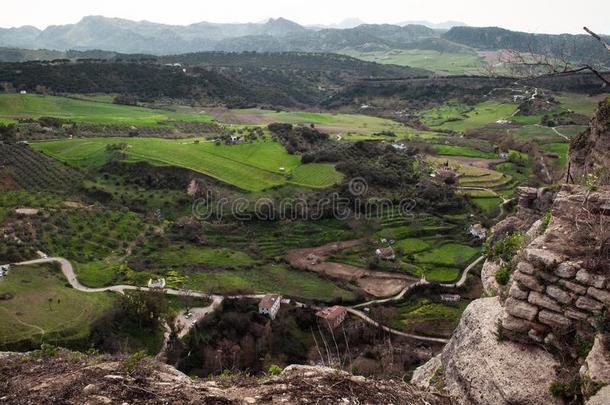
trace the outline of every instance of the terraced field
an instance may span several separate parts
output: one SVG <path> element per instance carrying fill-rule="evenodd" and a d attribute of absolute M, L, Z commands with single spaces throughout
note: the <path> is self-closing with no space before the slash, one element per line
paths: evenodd
<path fill-rule="evenodd" d="M 124 152 L 130 161 L 146 161 L 156 164 L 183 167 L 209 176 L 248 191 L 258 191 L 291 182 L 287 175 L 291 174 L 297 178 L 294 182 L 307 187 L 326 187 L 334 184 L 342 178 L 332 165 L 301 165 L 299 156 L 289 154 L 279 143 L 269 140 L 265 140 L 234 145 L 219 145 L 201 140 L 170 140 L 154 138 L 88 138 L 34 143 L 33 147 L 61 161 L 87 169 L 98 167 L 104 164 L 111 156 L 107 150 L 108 145 L 125 144 Z"/>
<path fill-rule="evenodd" d="M 160 126 L 167 126 L 169 121 L 190 121 L 209 122 L 213 120 L 208 114 L 185 114 L 162 110 L 113 104 L 106 102 L 102 102 L 64 97 L 14 94 L 0 94 L 0 118 L 8 119 L 27 118 L 38 118 L 42 116 L 61 118 L 77 122 L 104 124 L 147 126 L 153 127 Z"/>

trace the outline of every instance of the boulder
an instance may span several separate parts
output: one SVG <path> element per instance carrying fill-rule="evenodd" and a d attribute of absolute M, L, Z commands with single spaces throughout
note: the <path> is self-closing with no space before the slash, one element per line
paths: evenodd
<path fill-rule="evenodd" d="M 581 375 L 586 375 L 593 381 L 599 383 L 610 384 L 610 342 L 604 342 L 604 340 L 610 339 L 610 337 L 605 337 L 601 334 L 598 334 L 595 339 L 593 346 L 586 358 L 581 370 Z"/>
<path fill-rule="evenodd" d="M 562 278 L 566 278 L 569 279 L 573 278 L 576 274 L 578 270 L 577 265 L 571 262 L 563 262 L 555 269 L 554 273 L 558 276 Z"/>
<path fill-rule="evenodd" d="M 609 306 L 610 306 L 610 292 L 593 287 L 590 287 L 587 291 L 587 295 Z"/>
<path fill-rule="evenodd" d="M 528 261 L 537 266 L 539 266 L 545 269 L 555 267 L 559 265 L 564 259 L 559 255 L 550 250 L 529 248 L 525 250 L 525 256 Z"/>
<path fill-rule="evenodd" d="M 497 295 L 501 289 L 495 278 L 496 273 L 500 267 L 498 263 L 490 260 L 486 260 L 482 268 L 481 273 L 481 279 L 484 291 L 486 295 L 491 296 Z"/>
<path fill-rule="evenodd" d="M 507 341 L 499 342 L 496 336 L 498 321 L 502 315 L 502 305 L 497 297 L 476 300 L 467 307 L 453 336 L 436 360 L 430 365 L 426 363 L 415 371 L 412 382 L 417 385 L 425 386 L 435 374 L 436 370 L 442 367 L 442 379 L 447 392 L 457 404 L 533 404 L 560 404 L 559 400 L 553 397 L 548 389 L 550 381 L 558 379 L 557 372 L 560 366 L 553 356 L 540 347 Z"/>
<path fill-rule="evenodd" d="M 512 283 L 512 284 L 509 290 L 509 293 L 511 297 L 521 300 L 527 300 L 529 292 L 528 290 L 521 289 L 517 283 Z"/>
<path fill-rule="evenodd" d="M 537 292 L 532 290 L 528 297 L 528 302 L 534 305 L 548 309 L 557 312 L 562 312 L 562 310 L 555 300 L 548 296 Z"/>
<path fill-rule="evenodd" d="M 600 311 L 603 307 L 603 304 L 591 298 L 582 296 L 577 299 L 575 304 L 577 308 L 585 310 L 596 313 Z"/>
<path fill-rule="evenodd" d="M 582 269 L 577 272 L 576 276 L 576 280 L 581 283 L 601 289 L 605 287 L 604 286 L 606 279 L 604 276 L 592 273 L 586 270 Z"/>
<path fill-rule="evenodd" d="M 570 294 L 569 294 L 560 288 L 554 285 L 547 286 L 546 293 L 546 294 L 562 304 L 568 304 L 571 302 L 571 298 Z"/>
<path fill-rule="evenodd" d="M 541 310 L 538 316 L 540 322 L 549 326 L 554 329 L 564 331 L 568 330 L 571 327 L 572 323 L 568 318 L 560 314 L 550 311 L 545 310 Z"/>

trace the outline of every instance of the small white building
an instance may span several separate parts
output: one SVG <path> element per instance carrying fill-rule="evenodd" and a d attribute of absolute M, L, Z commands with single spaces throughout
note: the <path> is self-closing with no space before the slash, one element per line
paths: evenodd
<path fill-rule="evenodd" d="M 148 284 L 148 288 L 155 289 L 161 289 L 165 288 L 166 284 L 166 282 L 165 278 L 159 278 L 161 279 L 152 280 L 154 279 L 149 279 Z"/>
<path fill-rule="evenodd" d="M 486 239 L 487 233 L 487 231 L 485 227 L 481 224 L 475 224 L 470 226 L 468 231 L 470 235 L 477 238 L 482 240 Z"/>
<path fill-rule="evenodd" d="M 380 258 L 384 260 L 394 260 L 395 258 L 395 254 L 393 249 L 390 245 L 389 247 L 376 249 L 375 254 Z"/>
<path fill-rule="evenodd" d="M 500 151 L 499 154 L 499 158 L 502 159 L 508 159 L 510 157 L 509 152 L 505 151 Z"/>
<path fill-rule="evenodd" d="M 265 295 L 259 303 L 259 314 L 267 315 L 273 320 L 276 316 L 279 311 L 281 303 L 282 297 L 278 295 Z"/>
<path fill-rule="evenodd" d="M 8 273 L 10 269 L 10 265 L 0 265 L 0 278 L 1 278 L 5 277 Z"/>
<path fill-rule="evenodd" d="M 456 294 L 441 294 L 440 297 L 442 301 L 449 302 L 458 302 L 461 300 L 461 296 Z"/>
<path fill-rule="evenodd" d="M 20 94 L 24 95 L 27 94 L 27 91 L 23 90 L 19 92 L 21 93 Z"/>

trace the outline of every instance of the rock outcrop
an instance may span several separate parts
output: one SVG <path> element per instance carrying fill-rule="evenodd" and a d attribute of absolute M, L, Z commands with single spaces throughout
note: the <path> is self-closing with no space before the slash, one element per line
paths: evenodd
<path fill-rule="evenodd" d="M 278 376 L 259 379 L 242 375 L 237 375 L 211 380 L 194 380 L 170 366 L 147 359 L 137 361 L 132 358 L 119 360 L 108 357 L 95 357 L 72 352 L 62 351 L 52 354 L 34 354 L 0 353 L 0 403 L 21 404 L 204 404 L 224 405 L 235 404 L 292 404 L 309 403 L 332 404 L 424 404 L 439 405 L 451 403 L 448 399 L 416 388 L 400 381 L 383 381 L 371 380 L 328 368 L 307 366 L 289 366 Z"/>
<path fill-rule="evenodd" d="M 592 329 L 603 314 L 610 309 L 610 264 L 607 260 L 607 246 L 610 229 L 604 229 L 604 225 L 610 228 L 610 188 L 592 192 L 582 187 L 566 186 L 558 193 L 552 208 L 552 218 L 545 232 L 529 243 L 516 258 L 509 297 L 506 301 L 502 325 L 510 337 L 516 340 L 528 340 L 534 343 L 547 343 L 557 337 L 572 333 L 578 329 Z"/>
<path fill-rule="evenodd" d="M 569 154 L 570 166 L 570 174 L 575 181 L 590 174 L 596 175 L 600 171 L 607 171 L 603 176 L 608 176 L 608 171 L 610 167 L 610 97 L 600 103 L 598 111 L 592 120 L 588 129 L 572 141 Z M 610 184 L 610 176 L 601 182 L 606 185 Z"/>
<path fill-rule="evenodd" d="M 549 389 L 550 382 L 555 380 L 560 366 L 556 359 L 544 349 L 534 346 L 528 346 L 510 341 L 500 341 L 497 327 L 503 313 L 503 308 L 497 297 L 476 300 L 467 307 L 453 336 L 442 352 L 430 361 L 415 371 L 411 382 L 423 388 L 434 388 L 443 390 L 460 404 L 546 404 L 561 403 L 551 396 Z"/>

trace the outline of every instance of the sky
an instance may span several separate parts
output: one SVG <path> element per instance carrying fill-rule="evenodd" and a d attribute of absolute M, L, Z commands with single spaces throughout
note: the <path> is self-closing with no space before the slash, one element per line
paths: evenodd
<path fill-rule="evenodd" d="M 302 24 L 329 24 L 338 23 L 348 18 L 358 18 L 368 23 L 395 23 L 410 20 L 423 20 L 438 22 L 449 20 L 460 21 L 472 26 L 498 26 L 510 29 L 538 33 L 581 33 L 584 25 L 599 33 L 610 34 L 610 0 L 602 0 L 512 0 L 504 2 L 489 0 L 272 0 L 175 0 L 162 2 L 143 0 L 2 0 L 0 8 L 0 27 L 32 25 L 42 29 L 50 25 L 77 23 L 83 16 L 98 15 L 181 25 L 204 21 L 213 22 L 259 22 L 269 18 L 283 17 Z"/>

